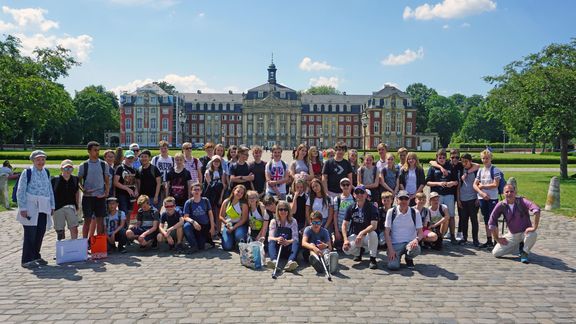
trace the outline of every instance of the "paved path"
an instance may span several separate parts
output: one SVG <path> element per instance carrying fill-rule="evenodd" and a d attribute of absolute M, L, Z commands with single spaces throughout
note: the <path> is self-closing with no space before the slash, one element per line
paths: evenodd
<path fill-rule="evenodd" d="M 158 251 L 142 252 L 132 246 L 125 255 L 114 254 L 104 261 L 80 263 L 57 266 L 53 262 L 55 236 L 52 231 L 46 236 L 42 252 L 49 265 L 32 271 L 20 267 L 22 229 L 14 219 L 14 211 L 0 213 L 5 227 L 0 234 L 0 275 L 3 279 L 0 294 L 0 322 L 85 323 L 117 323 L 262 322 L 323 322 L 380 323 L 384 322 L 447 323 L 463 322 L 478 323 L 573 323 L 576 316 L 576 220 L 544 213 L 537 243 L 529 265 L 521 264 L 515 258 L 495 259 L 487 252 L 468 247 L 446 245 L 442 253 L 428 252 L 417 258 L 415 271 L 404 268 L 396 272 L 385 271 L 384 253 L 380 252 L 379 269 L 369 270 L 367 261 L 359 264 L 346 257 L 341 258 L 341 272 L 331 283 L 316 275 L 311 267 L 301 267 L 296 274 L 284 273 L 276 280 L 271 279 L 271 270 L 254 271 L 240 266 L 237 254 L 224 252 L 219 248 L 192 255 L 172 255 L 163 247 Z"/>

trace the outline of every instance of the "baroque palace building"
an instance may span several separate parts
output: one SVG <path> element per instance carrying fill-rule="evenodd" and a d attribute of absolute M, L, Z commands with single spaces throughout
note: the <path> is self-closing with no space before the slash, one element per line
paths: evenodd
<path fill-rule="evenodd" d="M 126 146 L 135 141 L 145 147 L 156 147 L 161 139 L 176 147 L 183 142 L 204 143 L 209 141 L 227 145 L 253 145 L 270 146 L 278 144 L 285 148 L 291 148 L 303 143 L 324 148 L 331 147 L 338 141 L 343 141 L 351 148 L 373 149 L 381 142 L 386 143 L 392 149 L 403 147 L 410 149 L 435 149 L 435 136 L 417 136 L 416 131 L 416 112 L 408 95 L 394 87 L 388 86 L 369 95 L 315 95 L 303 94 L 276 82 L 276 69 L 273 61 L 268 68 L 268 82 L 240 94 L 229 93 L 177 93 L 171 96 L 155 84 L 148 84 L 131 93 L 125 93 L 120 96 L 120 113 L 121 117 L 120 144 Z"/>

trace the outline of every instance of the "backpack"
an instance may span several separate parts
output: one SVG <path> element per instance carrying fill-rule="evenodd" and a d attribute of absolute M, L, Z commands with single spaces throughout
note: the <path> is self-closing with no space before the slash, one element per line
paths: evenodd
<path fill-rule="evenodd" d="M 409 207 L 411 211 L 411 215 L 414 225 L 415 227 L 416 225 L 416 212 L 414 208 L 413 207 Z M 397 208 L 393 207 L 392 213 L 391 216 L 391 227 L 392 229 L 392 225 L 397 215 Z"/>
<path fill-rule="evenodd" d="M 505 185 L 506 185 L 506 180 L 504 176 L 504 173 L 500 170 L 499 174 L 500 176 L 500 180 L 498 186 L 498 194 L 501 195 L 503 194 Z M 492 180 L 494 180 L 495 176 L 494 165 L 491 165 L 490 170 L 490 175 Z M 477 171 L 481 173 L 481 169 L 480 169 Z"/>
<path fill-rule="evenodd" d="M 13 188 L 12 195 L 12 201 L 15 203 L 17 203 L 17 195 L 18 185 L 20 178 L 19 176 Z M 32 172 L 31 168 L 27 168 L 24 172 L 26 173 L 27 183 L 28 184 L 30 183 L 32 174 L 31 172 Z M 50 173 L 48 169 L 47 168 L 43 168 L 46 172 L 49 179 L 50 179 Z"/>
<path fill-rule="evenodd" d="M 89 164 L 88 161 L 85 161 L 80 165 L 83 166 L 83 172 L 82 179 L 83 183 L 85 182 L 88 174 L 88 168 Z M 107 178 L 106 177 L 106 162 L 102 161 L 100 161 L 101 166 L 103 175 L 103 179 Z"/>
<path fill-rule="evenodd" d="M 373 166 L 373 176 L 376 181 L 377 177 L 376 179 L 377 174 L 377 167 L 375 166 Z M 362 180 L 363 182 L 364 173 L 366 168 L 364 167 L 363 166 L 360 170 Z"/>
<path fill-rule="evenodd" d="M 151 175 L 154 177 L 152 178 L 156 178 L 156 174 L 155 169 L 156 171 L 156 166 L 152 164 L 151 163 L 149 167 L 151 171 Z M 141 166 L 138 168 L 138 172 L 141 174 L 142 174 L 143 168 L 143 166 Z"/>

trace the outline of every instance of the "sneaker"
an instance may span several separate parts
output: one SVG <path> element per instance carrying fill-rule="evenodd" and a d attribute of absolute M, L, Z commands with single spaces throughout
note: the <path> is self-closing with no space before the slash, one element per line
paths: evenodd
<path fill-rule="evenodd" d="M 177 244 L 175 248 L 176 248 L 176 252 L 178 253 L 182 253 L 184 250 L 183 245 L 181 244 Z"/>
<path fill-rule="evenodd" d="M 169 251 L 171 251 L 175 249 L 175 246 L 173 245 L 168 244 L 169 247 Z"/>
<path fill-rule="evenodd" d="M 370 263 L 369 268 L 372 269 L 378 269 L 378 265 L 377 264 L 376 258 L 372 257 L 370 259 Z"/>
<path fill-rule="evenodd" d="M 494 246 L 493 242 L 490 240 L 485 243 L 480 245 L 479 248 L 493 248 Z"/>
<path fill-rule="evenodd" d="M 456 240 L 458 241 L 462 241 L 463 239 L 463 234 L 462 232 L 458 232 L 456 235 Z"/>
<path fill-rule="evenodd" d="M 520 256 L 520 260 L 522 263 L 527 264 L 529 263 L 528 253 L 524 252 L 522 252 Z"/>
<path fill-rule="evenodd" d="M 158 247 L 158 241 L 155 239 L 154 239 L 151 245 L 151 249 L 157 249 Z"/>
<path fill-rule="evenodd" d="M 119 246 L 118 248 L 118 252 L 124 254 L 128 251 L 122 246 Z"/>
<path fill-rule="evenodd" d="M 413 259 L 411 258 L 406 257 L 405 259 L 406 265 L 408 269 L 414 269 L 415 267 Z"/>
<path fill-rule="evenodd" d="M 266 264 L 267 268 L 274 269 L 276 268 L 276 261 L 274 260 L 268 260 Z"/>
<path fill-rule="evenodd" d="M 191 254 L 196 252 L 199 251 L 198 247 L 195 245 L 191 246 L 190 246 L 186 252 L 187 254 Z"/>
<path fill-rule="evenodd" d="M 361 254 L 357 256 L 353 259 L 353 261 L 360 262 L 362 261 L 362 256 Z"/>
<path fill-rule="evenodd" d="M 289 260 L 284 269 L 286 271 L 291 272 L 296 270 L 298 266 L 298 263 L 296 261 L 292 261 L 292 259 L 290 262 Z"/>
<path fill-rule="evenodd" d="M 473 246 L 477 248 L 480 247 L 480 242 L 478 241 L 473 241 Z"/>
<path fill-rule="evenodd" d="M 29 269 L 33 269 L 38 267 L 38 263 L 35 262 L 35 261 L 31 261 L 29 262 L 23 263 L 20 265 L 24 268 Z"/>
<path fill-rule="evenodd" d="M 454 235 L 451 235 L 450 238 L 451 244 L 455 245 L 459 243 L 458 242 Z"/>
<path fill-rule="evenodd" d="M 446 232 L 443 237 L 445 239 L 450 239 L 450 233 L 448 232 Z"/>
<path fill-rule="evenodd" d="M 48 262 L 45 260 L 41 258 L 33 261 L 35 262 L 39 265 L 45 266 L 48 265 Z"/>

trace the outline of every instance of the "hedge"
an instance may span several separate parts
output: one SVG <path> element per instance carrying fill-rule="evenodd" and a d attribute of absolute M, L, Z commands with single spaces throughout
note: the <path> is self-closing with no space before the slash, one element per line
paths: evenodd
<path fill-rule="evenodd" d="M 65 159 L 69 159 L 75 162 L 78 161 L 85 161 L 88 157 L 87 151 L 84 149 L 48 149 L 44 150 L 47 155 L 47 160 L 52 161 L 61 161 Z M 20 150 L 18 151 L 0 151 L 0 160 L 29 160 L 30 152 L 32 151 L 24 151 Z M 204 151 L 198 150 L 193 151 L 193 156 L 199 157 L 205 155 Z M 151 150 L 152 156 L 158 155 L 160 150 Z M 173 155 L 181 150 L 170 150 L 170 155 L 174 156 Z M 106 150 L 102 149 L 101 148 L 100 152 L 101 158 Z"/>

